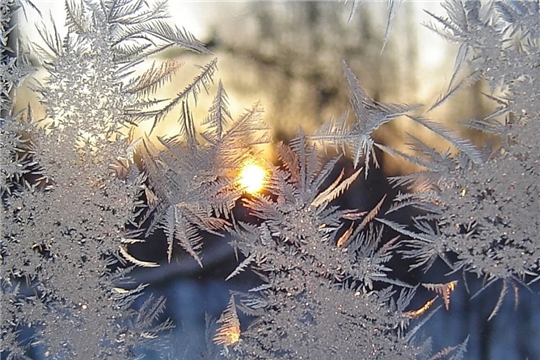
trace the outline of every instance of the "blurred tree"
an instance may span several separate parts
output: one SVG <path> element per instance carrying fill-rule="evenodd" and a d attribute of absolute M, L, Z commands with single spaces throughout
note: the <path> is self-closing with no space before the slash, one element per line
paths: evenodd
<path fill-rule="evenodd" d="M 243 89 L 255 89 L 262 96 L 267 110 L 266 120 L 274 127 L 276 133 L 282 133 L 289 138 L 300 124 L 309 132 L 330 118 L 340 116 L 349 101 L 340 64 L 345 59 L 359 75 L 368 90 L 376 99 L 397 101 L 405 83 L 408 94 L 415 94 L 416 81 L 409 82 L 401 68 L 401 64 L 414 64 L 416 55 L 414 29 L 409 22 L 397 22 L 395 29 L 407 29 L 408 36 L 403 43 L 389 42 L 382 57 L 381 52 L 384 34 L 377 28 L 384 25 L 384 8 L 377 4 L 364 5 L 348 22 L 350 10 L 341 3 L 329 2 L 296 2 L 284 3 L 243 4 L 248 14 L 233 23 L 221 23 L 214 25 L 213 36 L 209 40 L 212 50 L 222 58 L 233 58 L 235 62 L 243 62 L 243 74 L 227 81 L 228 86 L 240 88 L 240 83 L 250 83 Z"/>

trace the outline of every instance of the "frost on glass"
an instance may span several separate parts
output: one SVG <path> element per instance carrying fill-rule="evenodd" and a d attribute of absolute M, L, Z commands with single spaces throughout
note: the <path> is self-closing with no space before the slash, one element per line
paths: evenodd
<path fill-rule="evenodd" d="M 291 141 L 272 144 L 260 102 L 248 107 L 237 119 L 231 115 L 228 92 L 218 78 L 217 57 L 205 63 L 189 84 L 177 84 L 172 98 L 162 99 L 155 94 L 182 70 L 182 62 L 172 59 L 156 60 L 153 56 L 173 47 L 200 54 L 210 53 L 189 31 L 171 23 L 165 2 L 68 0 L 65 4 L 66 29 L 60 29 L 45 14 L 37 28 L 41 40 L 9 48 L 10 18 L 18 8 L 42 16 L 31 2 L 2 1 L 1 175 L 2 209 L 1 276 L 2 357 L 31 359 L 34 354 L 51 358 L 141 358 L 145 346 L 166 357 L 180 358 L 167 331 L 176 325 L 163 317 L 165 299 L 144 293 L 147 285 L 137 283 L 129 276 L 135 267 L 159 267 L 158 263 L 139 259 L 130 252 L 130 245 L 146 242 L 157 231 L 165 233 L 169 263 L 180 248 L 204 268 L 203 249 L 207 235 L 217 235 L 232 246 L 238 263 L 223 280 L 228 281 L 249 271 L 257 275 L 259 283 L 246 292 L 232 291 L 220 318 L 207 321 L 207 357 L 239 359 L 331 359 L 463 359 L 469 339 L 444 349 L 432 349 L 429 337 L 441 334 L 423 334 L 423 326 L 436 311 L 451 311 L 452 291 L 467 284 L 467 273 L 486 279 L 482 289 L 499 280 L 503 288 L 489 318 L 496 316 L 511 285 L 516 296 L 540 278 L 538 128 L 539 2 L 481 2 L 445 1 L 440 14 L 428 13 L 433 21 L 425 25 L 459 47 L 448 89 L 431 105 L 388 104 L 373 99 L 346 62 L 342 64 L 350 105 L 341 119 L 328 122 L 309 135 L 301 127 Z M 488 144 L 479 147 L 428 116 L 462 89 L 482 80 L 487 84 L 486 98 L 493 102 L 495 111 L 481 119 L 460 119 L 463 126 L 489 134 Z M 419 171 L 392 178 L 393 193 L 384 195 L 369 209 L 344 208 L 338 203 L 379 167 L 378 150 L 416 165 Z M 443 153 L 408 133 L 408 153 L 374 141 L 373 132 L 397 119 L 409 119 L 436 134 L 453 149 Z M 421 269 L 428 273 L 440 259 L 451 276 L 442 283 L 409 284 L 392 268 L 403 259 L 410 262 L 409 270 Z M 244 166 L 259 161 L 261 144 L 272 146 L 278 156 L 275 163 L 260 161 L 264 182 L 262 190 L 251 191 L 239 180 Z M 26 80 L 39 100 L 39 109 L 29 107 L 15 114 L 12 105 L 19 85 Z M 180 131 L 170 136 L 153 136 L 156 125 L 176 115 Z M 393 20 L 403 1 L 390 1 L 383 44 L 390 38 Z M 192 108 L 199 105 L 200 95 L 214 98 L 204 118 L 196 119 Z M 38 81 L 28 57 L 29 48 L 47 73 Z M 431 299 L 419 306 L 413 301 L 420 288 L 432 294 Z M 133 128 L 143 122 L 150 130 L 136 139 Z M 246 208 L 250 219 L 236 219 L 234 209 Z M 395 215 L 406 209 L 411 216 L 406 222 Z M 350 156 L 351 168 L 341 165 Z"/>
<path fill-rule="evenodd" d="M 483 162 L 474 163 L 469 155 L 461 153 L 454 157 L 435 153 L 420 144 L 417 148 L 422 155 L 434 186 L 438 190 L 440 205 L 436 225 L 418 219 L 416 227 L 421 232 L 416 238 L 409 240 L 410 249 L 404 254 L 416 260 L 414 266 L 430 267 L 436 257 L 441 257 L 452 270 L 470 273 L 484 277 L 489 284 L 502 279 L 503 286 L 490 318 L 498 312 L 511 283 L 518 298 L 518 287 L 536 280 L 540 270 L 540 244 L 537 232 L 539 224 L 538 186 L 539 160 L 537 145 L 538 132 L 537 71 L 539 35 L 530 24 L 539 20 L 538 3 L 512 1 L 491 3 L 448 1 L 443 4 L 448 13 L 448 17 L 430 14 L 435 21 L 427 25 L 445 38 L 459 45 L 458 55 L 447 97 L 459 86 L 454 84 L 458 78 L 481 78 L 488 84 L 490 93 L 485 94 L 495 105 L 495 111 L 482 119 L 463 119 L 462 125 L 490 134 L 492 140 L 481 150 Z M 448 254 L 454 254 L 458 257 L 450 261 Z"/>
<path fill-rule="evenodd" d="M 37 95 L 46 116 L 37 119 L 30 108 L 20 114 L 12 114 L 6 105 L 7 117 L 2 119 L 2 144 L 11 147 L 2 152 L 3 169 L 2 310 L 2 351 L 15 357 L 24 355 L 26 347 L 38 347 L 51 358 L 79 358 L 89 353 L 94 358 L 127 358 L 135 347 L 154 345 L 158 333 L 172 327 L 170 321 L 158 319 L 164 307 L 164 299 L 146 299 L 136 311 L 131 307 L 146 285 L 131 285 L 129 277 L 132 266 L 118 266 L 130 260 L 124 245 L 138 240 L 140 233 L 136 226 L 136 220 L 144 205 L 140 196 L 146 176 L 133 165 L 134 150 L 130 127 L 152 113 L 151 106 L 158 102 L 148 97 L 173 69 L 169 67 L 136 77 L 132 72 L 146 57 L 174 45 L 198 52 L 204 52 L 205 48 L 185 30 L 173 27 L 165 21 L 167 13 L 163 3 L 128 2 L 69 2 L 65 4 L 67 35 L 61 36 L 54 24 L 37 26 L 42 41 L 30 44 L 47 74 L 41 82 L 33 79 L 32 88 Z M 6 64 L 19 72 L 8 69 L 2 72 L 13 76 L 19 74 L 12 82 L 20 81 L 29 70 L 24 51 L 19 48 L 16 58 L 6 56 Z M 30 334 L 31 340 L 18 336 L 23 330 Z M 13 15 L 13 2 L 7 9 Z"/>

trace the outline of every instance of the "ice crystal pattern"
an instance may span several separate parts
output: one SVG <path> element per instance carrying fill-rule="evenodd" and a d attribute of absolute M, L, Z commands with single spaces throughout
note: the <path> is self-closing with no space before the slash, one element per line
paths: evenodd
<path fill-rule="evenodd" d="M 485 79 L 492 93 L 485 95 L 495 103 L 495 111 L 482 119 L 466 119 L 462 125 L 488 133 L 502 145 L 495 149 L 490 142 L 482 152 L 484 161 L 475 164 L 463 153 L 454 158 L 436 153 L 419 143 L 416 149 L 425 156 L 423 163 L 440 195 L 440 214 L 435 228 L 422 219 L 416 223 L 420 233 L 410 240 L 411 249 L 405 255 L 417 260 L 415 265 L 428 269 L 438 256 L 446 261 L 451 268 L 484 277 L 491 283 L 497 280 L 503 280 L 503 287 L 491 317 L 495 315 L 500 307 L 510 284 L 514 285 L 517 295 L 517 285 L 536 281 L 540 273 L 540 244 L 537 231 L 539 224 L 539 191 L 538 184 L 539 164 L 537 137 L 539 133 L 537 96 L 539 87 L 536 66 L 538 59 L 539 34 L 528 26 L 540 19 L 538 2 L 497 2 L 485 4 L 478 2 L 447 1 L 442 5 L 448 12 L 448 18 L 429 14 L 436 20 L 428 26 L 444 37 L 460 45 L 454 73 L 447 93 L 433 106 L 438 106 L 472 78 Z M 457 254 L 457 260 L 450 262 L 448 254 Z M 515 64 L 512 68 L 502 67 L 503 62 Z M 454 84 L 461 75 L 465 77 L 459 85 Z M 505 115 L 504 123 L 498 120 Z"/>
<path fill-rule="evenodd" d="M 417 288 L 394 276 L 390 263 L 398 255 L 413 261 L 410 268 L 428 270 L 441 258 L 453 273 L 473 274 L 504 285 L 490 318 L 496 315 L 511 284 L 516 292 L 540 279 L 539 226 L 538 84 L 539 2 L 500 1 L 488 2 L 449 0 L 442 5 L 448 17 L 429 13 L 434 21 L 426 26 L 460 47 L 447 91 L 432 106 L 382 103 L 370 97 L 345 61 L 342 65 L 349 92 L 350 112 L 307 135 L 300 129 L 292 142 L 276 144 L 278 163 L 270 165 L 265 191 L 249 195 L 236 180 L 241 166 L 258 155 L 254 146 L 269 141 L 258 102 L 233 122 L 224 85 L 216 80 L 217 58 L 199 67 L 199 73 L 170 99 L 154 99 L 156 91 L 171 80 L 183 65 L 178 60 L 151 61 L 150 57 L 172 47 L 207 55 L 205 46 L 184 29 L 171 25 L 165 2 L 68 0 L 65 5 L 67 34 L 63 36 L 54 23 L 37 25 L 41 40 L 29 44 L 47 74 L 43 80 L 30 79 L 45 117 L 37 117 L 34 109 L 13 113 L 14 91 L 34 72 L 23 45 L 8 49 L 9 20 L 20 4 L 26 12 L 37 11 L 31 2 L 1 1 L 2 21 L 0 171 L 3 220 L 1 251 L 2 356 L 25 358 L 38 351 L 51 358 L 135 359 L 140 346 L 164 350 L 168 340 L 161 333 L 174 325 L 161 317 L 166 301 L 143 293 L 146 284 L 134 284 L 128 275 L 134 266 L 159 266 L 131 256 L 128 245 L 143 241 L 159 228 L 166 234 L 169 262 L 178 246 L 204 267 L 201 251 L 206 234 L 229 235 L 239 263 L 227 280 L 249 270 L 259 274 L 261 284 L 246 293 L 232 292 L 213 339 L 224 358 L 253 359 L 283 358 L 462 359 L 468 342 L 434 353 L 418 330 L 434 311 L 435 298 L 416 309 L 409 307 Z M 466 119 L 462 125 L 488 133 L 493 141 L 481 149 L 427 117 L 428 112 L 449 100 L 454 94 L 480 79 L 486 82 L 496 111 L 482 119 Z M 392 179 L 399 192 L 394 198 L 384 195 L 372 209 L 342 209 L 337 202 L 356 182 L 368 178 L 378 163 L 376 148 L 422 167 L 421 171 Z M 377 143 L 372 135 L 379 127 L 406 117 L 434 132 L 458 151 L 440 153 L 410 135 L 411 155 Z M 131 128 L 146 120 L 153 130 L 160 121 L 177 113 L 181 132 L 175 136 L 133 139 Z M 422 286 L 442 296 L 440 307 L 451 311 L 451 292 L 462 284 L 452 280 L 442 284 L 427 283 Z M 215 97 L 204 121 L 196 121 L 191 110 L 201 95 L 215 89 Z M 235 221 L 231 211 L 239 203 L 250 211 L 254 222 Z M 403 209 L 415 209 L 411 227 L 401 223 L 392 216 Z M 394 15 L 402 1 L 391 1 L 384 43 L 388 41 Z M 343 155 L 352 155 L 353 170 L 338 168 Z M 321 156 L 320 146 L 343 153 L 329 160 Z M 240 313 L 253 317 L 249 325 L 241 324 Z M 391 231 L 399 235 L 386 240 L 383 233 Z"/>
<path fill-rule="evenodd" d="M 118 267 L 124 244 L 137 240 L 136 220 L 143 204 L 140 200 L 145 177 L 133 164 L 133 142 L 129 129 L 131 125 L 154 114 L 151 107 L 159 102 L 147 97 L 179 67 L 174 62 L 158 69 L 153 67 L 141 76 L 133 76 L 133 70 L 150 55 L 175 45 L 195 52 L 205 52 L 204 46 L 186 31 L 170 26 L 166 21 L 167 11 L 163 2 L 152 3 L 124 1 L 84 2 L 67 1 L 65 5 L 67 35 L 61 36 L 54 24 L 37 26 L 42 41 L 31 44 L 47 74 L 43 81 L 32 84 L 46 116 L 36 119 L 31 109 L 21 114 L 11 114 L 11 91 L 30 72 L 23 47 L 3 54 L 2 81 L 7 80 L 6 92 L 2 94 L 2 137 L 2 180 L 3 219 L 2 256 L 2 352 L 13 358 L 25 357 L 30 348 L 38 348 L 51 358 L 79 358 L 86 355 L 97 359 L 134 357 L 134 348 L 154 345 L 158 332 L 171 328 L 170 321 L 158 320 L 164 308 L 164 299 L 147 298 L 136 312 L 132 307 L 146 285 L 130 284 L 129 273 L 132 267 Z M 1 7 L 13 14 L 15 2 Z M 25 340 L 18 334 L 32 332 L 31 340 Z"/>

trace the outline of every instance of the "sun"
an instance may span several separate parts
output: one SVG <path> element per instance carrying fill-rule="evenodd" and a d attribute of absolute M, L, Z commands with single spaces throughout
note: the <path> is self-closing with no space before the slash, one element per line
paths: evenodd
<path fill-rule="evenodd" d="M 240 172 L 238 181 L 240 185 L 244 188 L 246 192 L 254 194 L 260 191 L 263 187 L 265 183 L 266 179 L 266 172 L 263 167 L 252 162 L 250 162 L 245 164 Z"/>

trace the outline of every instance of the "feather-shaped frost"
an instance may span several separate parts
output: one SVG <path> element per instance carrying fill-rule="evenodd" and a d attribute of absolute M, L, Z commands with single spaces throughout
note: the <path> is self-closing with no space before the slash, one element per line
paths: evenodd
<path fill-rule="evenodd" d="M 204 120 L 202 124 L 207 126 L 209 132 L 217 138 L 221 138 L 226 129 L 228 128 L 230 121 L 232 121 L 232 117 L 228 109 L 228 96 L 224 88 L 221 79 L 218 84 L 218 88 L 214 100 L 210 109 L 208 117 Z M 208 140 L 208 133 L 204 133 L 206 137 Z"/>
<path fill-rule="evenodd" d="M 469 140 L 463 139 L 455 135 L 449 130 L 445 128 L 441 125 L 417 115 L 408 115 L 409 118 L 422 125 L 449 142 L 458 149 L 467 155 L 474 163 L 479 164 L 483 162 L 483 159 L 480 153 L 477 149 Z"/>
<path fill-rule="evenodd" d="M 402 4 L 405 0 L 389 0 L 387 1 L 388 7 L 388 13 L 386 25 L 385 32 L 383 40 L 383 45 L 381 50 L 381 54 L 383 52 L 386 45 L 388 41 L 393 27 L 394 21 L 394 19 L 398 11 Z"/>
<path fill-rule="evenodd" d="M 218 345 L 232 345 L 240 340 L 241 331 L 240 328 L 240 323 L 238 318 L 234 296 L 231 296 L 230 300 L 225 310 L 217 321 L 217 323 L 222 325 L 218 329 L 216 334 L 213 340 Z"/>
<path fill-rule="evenodd" d="M 242 164 L 252 156 L 250 149 L 253 144 L 263 142 L 266 138 L 257 134 L 261 130 L 266 129 L 260 118 L 262 108 L 257 104 L 240 117 L 235 123 L 224 131 L 224 122 L 207 122 L 207 129 L 202 136 L 207 142 L 199 141 L 194 118 L 186 103 L 183 101 L 183 110 L 180 120 L 180 134 L 169 138 L 157 138 L 165 150 L 159 151 L 148 139 L 144 139 L 140 152 L 150 186 L 157 198 L 149 207 L 141 222 L 151 219 L 147 226 L 146 236 L 159 227 L 164 228 L 167 237 L 169 262 L 171 260 L 174 239 L 202 266 L 200 255 L 201 245 L 201 231 L 217 235 L 229 222 L 223 218 L 229 218 L 231 210 L 244 191 L 237 183 L 236 177 Z M 219 99 L 221 112 L 228 113 L 224 90 L 220 87 Z"/>
<path fill-rule="evenodd" d="M 374 146 L 378 145 L 373 138 L 373 132 L 383 125 L 418 108 L 418 105 L 387 104 L 378 102 L 369 97 L 360 86 L 358 81 L 353 73 L 346 63 L 343 63 L 343 67 L 344 73 L 349 85 L 349 95 L 350 101 L 356 120 L 351 126 L 347 125 L 346 118 L 324 125 L 308 138 L 324 144 L 329 143 L 334 144 L 335 149 L 344 151 L 347 146 L 352 153 L 355 167 L 357 167 L 361 158 L 364 158 L 364 163 L 365 175 L 367 178 L 371 160 L 378 168 L 378 162 L 375 156 Z"/>
<path fill-rule="evenodd" d="M 131 84 L 126 87 L 126 92 L 145 97 L 153 93 L 171 79 L 171 78 L 184 63 L 176 60 L 164 59 L 158 67 L 154 61 L 152 66 L 141 75 L 132 80 Z"/>
<path fill-rule="evenodd" d="M 211 85 L 213 82 L 213 77 L 217 69 L 217 57 L 207 64 L 199 67 L 201 71 L 192 81 L 191 83 L 184 88 L 181 92 L 177 93 L 173 99 L 164 107 L 160 109 L 158 115 L 156 115 L 152 129 L 153 130 L 156 124 L 164 119 L 166 115 L 174 109 L 179 103 L 187 103 L 191 97 L 196 105 L 202 88 L 208 93 Z"/>

